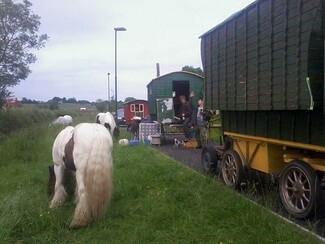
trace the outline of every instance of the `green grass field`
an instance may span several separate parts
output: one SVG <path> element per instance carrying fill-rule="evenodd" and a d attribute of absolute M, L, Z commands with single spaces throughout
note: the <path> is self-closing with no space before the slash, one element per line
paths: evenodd
<path fill-rule="evenodd" d="M 107 213 L 98 221 L 86 228 L 78 230 L 69 230 L 68 225 L 71 220 L 75 206 L 71 198 L 60 208 L 52 211 L 48 208 L 50 197 L 47 193 L 48 167 L 51 163 L 51 147 L 59 128 L 49 128 L 45 125 L 22 130 L 13 134 L 0 145 L 0 243 L 317 243 L 316 239 L 283 221 L 256 205 L 252 204 L 212 179 L 203 176 L 188 169 L 148 146 L 124 147 L 115 144 L 113 153 L 114 163 L 114 192 L 110 207 Z M 84 117 L 77 117 L 77 122 L 94 120 L 88 115 Z"/>

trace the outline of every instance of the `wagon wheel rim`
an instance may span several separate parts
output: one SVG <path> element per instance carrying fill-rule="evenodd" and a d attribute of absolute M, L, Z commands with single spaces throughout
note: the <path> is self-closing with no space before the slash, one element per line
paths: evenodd
<path fill-rule="evenodd" d="M 282 183 L 282 187 L 283 197 L 286 203 L 290 210 L 296 213 L 302 213 L 306 211 L 312 202 L 312 188 L 311 183 L 309 178 L 302 169 L 296 167 L 289 170 L 286 174 Z"/>
<path fill-rule="evenodd" d="M 222 169 L 222 172 L 224 180 L 226 184 L 226 185 L 231 186 L 235 185 L 237 181 L 238 170 L 237 165 L 235 161 L 235 158 L 231 155 L 226 155 Z"/>

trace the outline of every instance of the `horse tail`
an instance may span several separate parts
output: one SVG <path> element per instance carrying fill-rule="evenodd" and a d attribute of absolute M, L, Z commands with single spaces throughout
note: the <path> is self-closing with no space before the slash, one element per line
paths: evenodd
<path fill-rule="evenodd" d="M 110 147 L 111 147 L 105 137 L 101 135 L 98 135 L 93 144 L 91 149 L 85 171 L 85 188 L 86 192 L 89 211 L 90 216 L 92 220 L 96 220 L 102 216 L 106 211 L 111 198 L 112 190 L 112 157 Z"/>

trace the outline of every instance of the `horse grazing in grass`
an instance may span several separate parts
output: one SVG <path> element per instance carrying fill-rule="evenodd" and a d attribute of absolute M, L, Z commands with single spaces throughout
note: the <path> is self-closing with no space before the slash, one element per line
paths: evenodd
<path fill-rule="evenodd" d="M 110 112 L 105 112 L 107 113 L 98 113 L 96 117 L 96 123 L 103 125 L 108 129 L 112 136 L 113 136 L 116 138 L 118 138 L 120 133 L 119 129 L 116 124 L 114 117 Z"/>
<path fill-rule="evenodd" d="M 60 116 L 52 122 L 49 125 L 50 128 L 53 125 L 59 125 L 68 126 L 72 125 L 73 121 L 73 118 L 69 115 L 63 115 L 65 116 Z"/>
<path fill-rule="evenodd" d="M 105 212 L 110 201 L 112 190 L 112 172 L 113 168 L 112 155 L 113 142 L 110 133 L 103 126 L 96 124 L 83 123 L 74 127 L 67 127 L 59 133 L 54 142 L 52 153 L 55 177 L 55 184 L 54 195 L 50 205 L 51 208 L 56 208 L 66 199 L 67 194 L 63 184 L 63 178 L 66 170 L 75 171 L 76 183 L 76 207 L 73 219 L 70 224 L 70 228 L 77 228 L 85 226 L 101 217 Z"/>

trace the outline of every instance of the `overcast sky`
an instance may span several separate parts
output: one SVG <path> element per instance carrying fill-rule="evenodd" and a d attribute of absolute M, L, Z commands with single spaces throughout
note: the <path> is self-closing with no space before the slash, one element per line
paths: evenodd
<path fill-rule="evenodd" d="M 127 32 L 118 32 L 118 101 L 130 96 L 140 99 L 147 99 L 146 85 L 156 76 L 156 63 L 160 63 L 161 74 L 177 71 L 187 64 L 196 67 L 202 67 L 200 53 L 200 41 L 198 37 L 221 22 L 235 12 L 250 4 L 253 0 L 125 0 L 29 0 L 33 3 L 32 10 L 41 17 L 41 25 L 40 32 L 48 34 L 50 38 L 45 47 L 36 53 L 38 59 L 36 63 L 31 66 L 32 73 L 23 83 L 11 89 L 19 99 L 23 97 L 39 100 L 46 101 L 56 96 L 69 98 L 73 97 L 94 101 L 98 99 L 107 99 L 107 72 L 111 73 L 110 77 L 111 85 L 111 94 L 114 94 L 114 27 L 124 26 Z"/>

